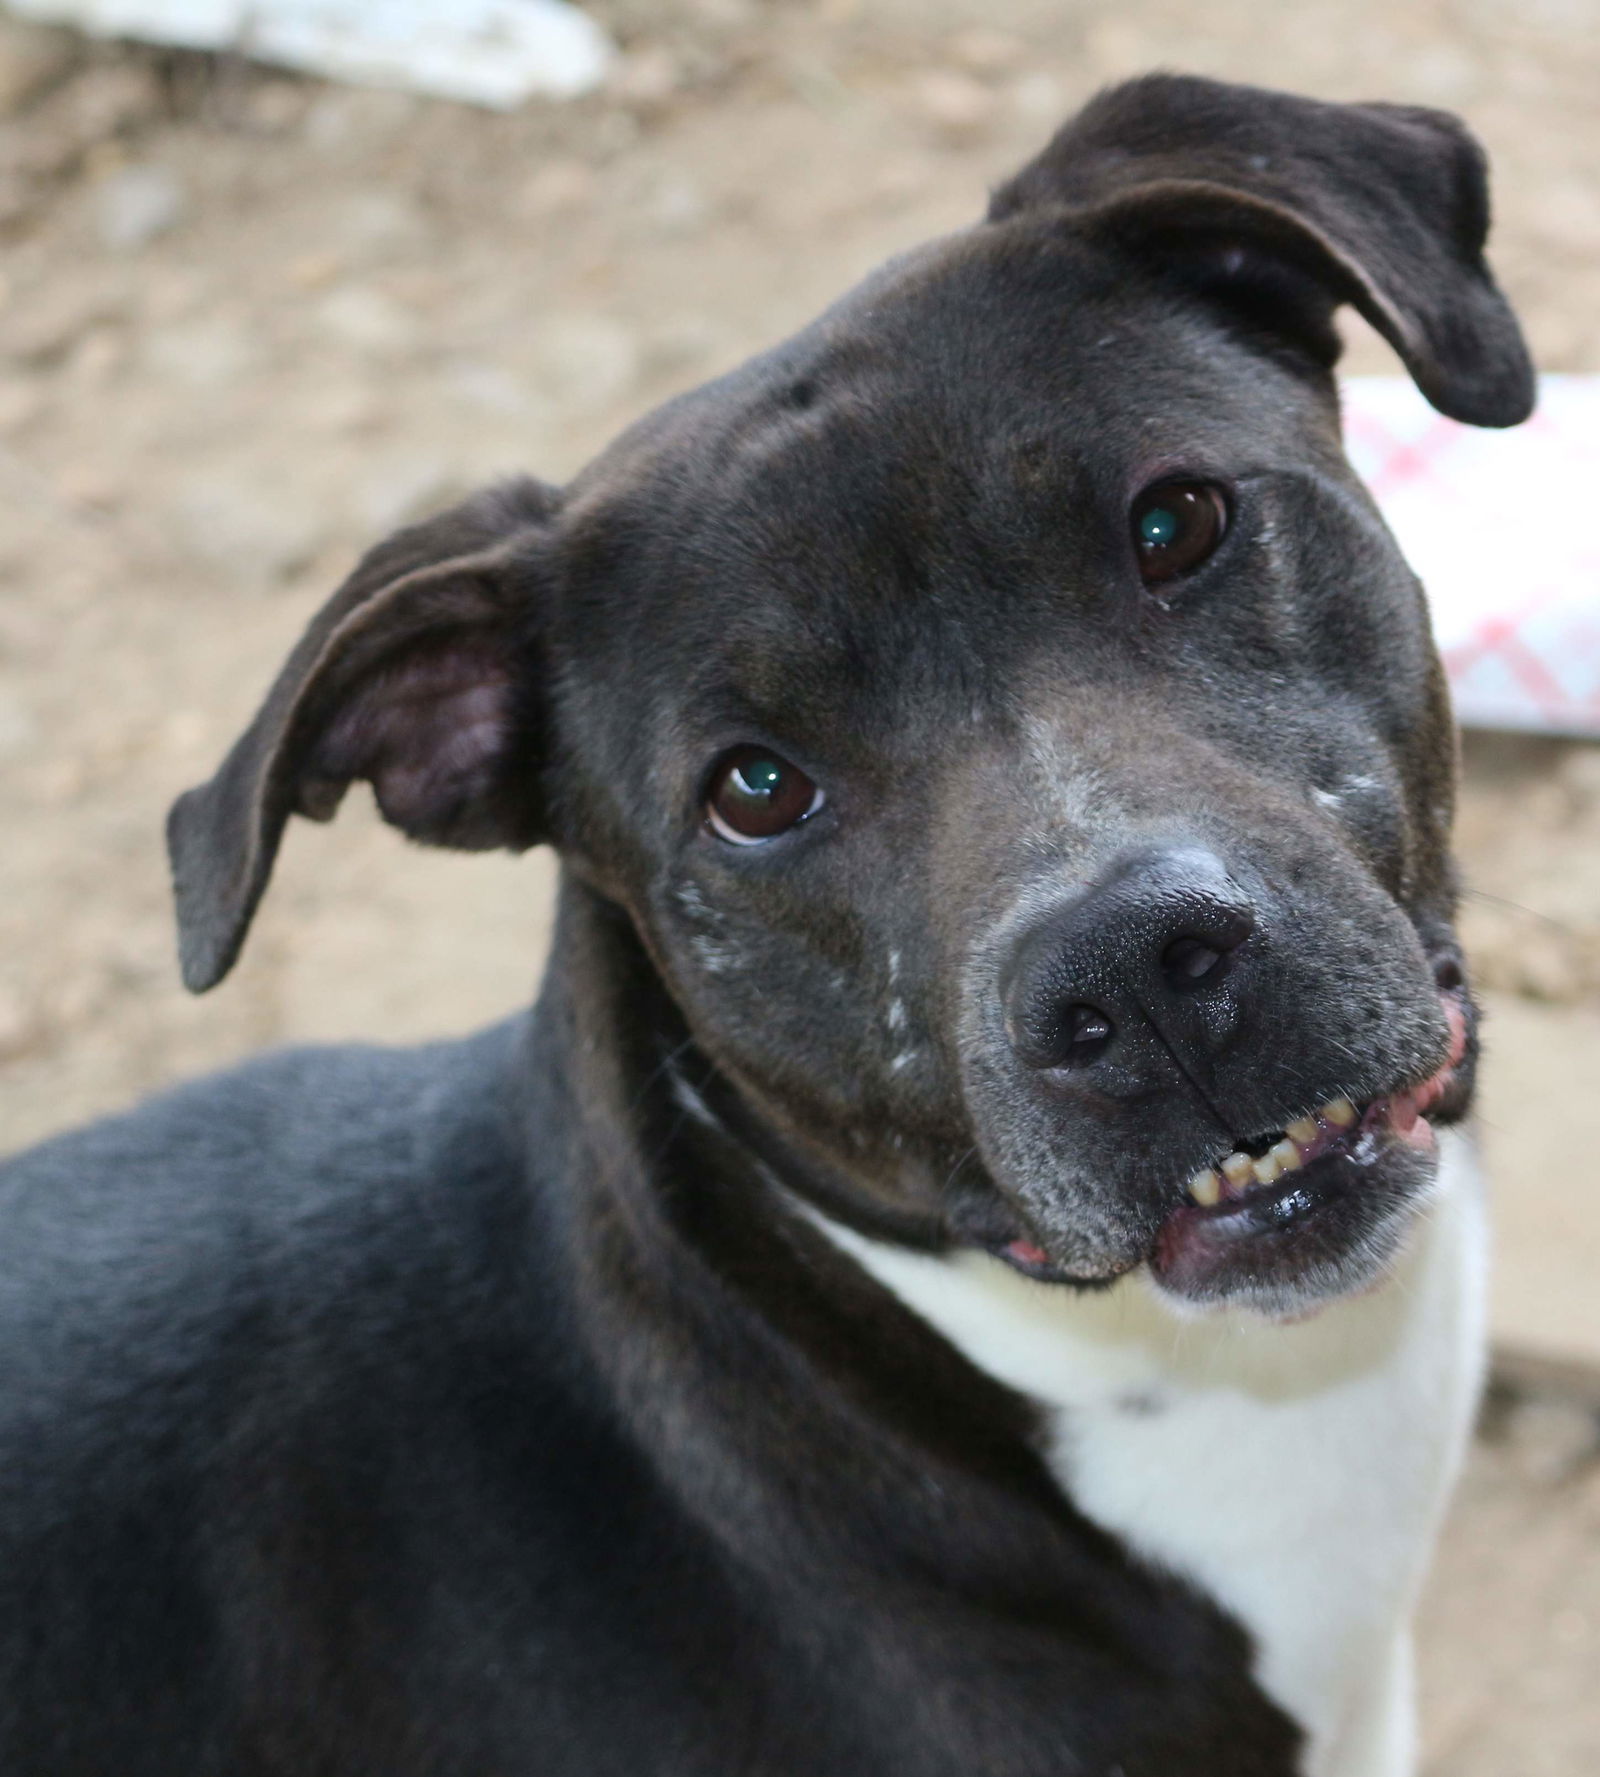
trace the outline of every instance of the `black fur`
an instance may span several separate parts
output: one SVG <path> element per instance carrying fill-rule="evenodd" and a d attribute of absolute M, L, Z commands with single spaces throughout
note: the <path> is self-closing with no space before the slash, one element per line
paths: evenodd
<path fill-rule="evenodd" d="M 984 1377 L 843 1258 L 793 1206 L 805 1197 L 859 1228 L 928 1249 L 1037 1242 L 1062 1287 L 1095 1287 L 1150 1259 L 1198 1158 L 1340 1089 L 1363 1097 L 1432 1072 L 1446 1043 L 1434 971 L 1453 962 L 1449 716 L 1417 589 L 1339 451 L 1329 315 L 1350 299 L 1388 332 L 1440 407 L 1493 424 L 1521 417 L 1530 386 L 1520 338 L 1483 264 L 1482 157 L 1452 120 L 1164 78 L 1106 94 L 996 197 L 990 222 L 889 266 L 793 341 L 641 422 L 565 491 L 515 483 L 380 546 L 317 620 L 216 779 L 178 802 L 170 827 L 186 980 L 209 987 L 236 957 L 290 813 L 326 818 L 355 778 L 412 837 L 455 846 L 557 844 L 566 868 L 550 974 L 533 1014 L 459 1045 L 276 1055 L 43 1146 L 0 1172 L 0 1770 L 18 1777 L 437 1777 L 895 1773 L 897 1777 L 1289 1777 L 1300 1733 L 1255 1686 L 1242 1629 L 1087 1522 L 1046 1470 L 1033 1407 Z M 1338 1190 L 1252 1270 L 1222 1268 L 1195 1290 L 1295 1309 L 1369 1280 L 1426 1182 L 1402 1156 L 1360 1197 Z M 828 789 L 821 812 L 765 848 L 728 847 L 701 820 L 711 762 L 741 741 L 778 748 Z M 1127 504 L 1144 484 L 1181 470 L 1227 488 L 1232 526 L 1212 560 L 1156 597 L 1131 568 Z M 1247 930 L 1225 993 L 1150 1010 L 1136 987 L 1172 872 L 1185 911 L 1232 899 Z M 1028 1062 L 1005 996 L 1038 1024 L 1066 992 L 1101 994 L 1125 1025 L 1107 1065 L 1070 1078 Z M 1084 910 L 1131 880 L 1116 917 L 1085 951 Z"/>

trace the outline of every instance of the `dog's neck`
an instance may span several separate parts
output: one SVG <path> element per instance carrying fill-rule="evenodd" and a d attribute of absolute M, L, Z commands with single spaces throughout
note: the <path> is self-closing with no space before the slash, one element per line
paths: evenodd
<path fill-rule="evenodd" d="M 535 1016 L 533 1062 L 549 1079 L 536 1095 L 530 1156 L 549 1155 L 550 1091 L 559 1095 L 569 1132 L 561 1159 L 569 1264 L 584 1283 L 572 1296 L 589 1348 L 623 1411 L 658 1451 L 721 1446 L 720 1474 L 757 1462 L 764 1470 L 805 1424 L 807 1440 L 839 1438 L 839 1460 L 860 1467 L 864 1436 L 941 1468 L 1055 1514 L 1063 1508 L 1041 1459 L 1040 1424 L 1030 1405 L 974 1368 L 840 1250 L 797 1205 L 766 1147 L 757 1148 L 710 1107 L 710 1071 L 624 912 L 570 877 L 563 885 L 548 974 Z"/>

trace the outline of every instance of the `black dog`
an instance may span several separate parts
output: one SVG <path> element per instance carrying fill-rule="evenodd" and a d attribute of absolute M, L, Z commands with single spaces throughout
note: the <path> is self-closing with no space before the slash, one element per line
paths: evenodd
<path fill-rule="evenodd" d="M 290 814 L 326 819 L 357 778 L 411 837 L 454 847 L 557 845 L 566 869 L 549 979 L 533 1015 L 459 1045 L 291 1052 L 183 1090 L 10 1162 L 0 1198 L 0 1768 L 10 1777 L 853 1775 L 1387 1777 L 1410 1768 L 1406 1618 L 1477 1379 L 1476 1201 L 1467 1183 L 1438 1184 L 1433 1127 L 1465 1112 L 1475 1043 L 1451 922 L 1452 727 L 1419 590 L 1340 453 L 1332 311 L 1351 302 L 1392 342 L 1437 408 L 1489 426 L 1524 417 L 1532 379 L 1516 326 L 1486 269 L 1483 158 L 1451 118 L 1159 77 L 1104 94 L 995 197 L 984 223 L 892 263 L 792 341 L 642 421 L 567 490 L 516 482 L 381 544 L 316 620 L 216 779 L 179 800 L 170 823 L 186 981 L 207 989 L 235 959 Z"/>

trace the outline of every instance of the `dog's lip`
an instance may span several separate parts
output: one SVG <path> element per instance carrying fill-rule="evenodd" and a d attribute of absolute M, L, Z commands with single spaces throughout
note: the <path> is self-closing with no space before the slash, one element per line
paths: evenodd
<path fill-rule="evenodd" d="M 1018 1272 L 1038 1282 L 1053 1283 L 1082 1283 L 1088 1281 L 1077 1277 L 1058 1264 L 1044 1248 L 1026 1238 L 1017 1238 L 991 1249 L 996 1255 Z"/>
<path fill-rule="evenodd" d="M 1408 1152 L 1431 1173 L 1435 1146 L 1434 1121 L 1452 1121 L 1464 1111 L 1470 1071 L 1464 1066 L 1471 1047 L 1472 1007 L 1463 990 L 1439 992 L 1450 1037 L 1445 1061 L 1432 1075 L 1364 1101 L 1349 1129 L 1322 1143 L 1314 1156 L 1270 1185 L 1256 1185 L 1208 1205 L 1185 1199 L 1162 1219 L 1145 1260 L 1156 1280 L 1173 1288 L 1180 1273 L 1185 1278 L 1180 1294 L 1203 1294 L 1206 1247 L 1234 1265 L 1256 1238 L 1281 1237 L 1325 1208 L 1379 1181 L 1396 1155 Z M 1083 1278 L 1058 1263 L 1044 1246 L 1024 1235 L 989 1249 L 1012 1268 L 1038 1282 L 1104 1285 L 1141 1262 L 1134 1261 L 1103 1277 Z"/>
<path fill-rule="evenodd" d="M 1424 1198 L 1435 1169 L 1432 1129 L 1422 1121 L 1404 1135 L 1390 1125 L 1368 1129 L 1350 1146 L 1331 1153 L 1273 1184 L 1215 1208 L 1186 1203 L 1171 1211 L 1161 1225 L 1149 1263 L 1150 1276 L 1166 1295 L 1202 1305 L 1222 1305 L 1240 1299 L 1271 1303 L 1265 1310 L 1278 1318 L 1299 1318 L 1336 1298 L 1371 1286 L 1381 1274 L 1381 1255 L 1376 1262 L 1362 1252 L 1377 1229 L 1405 1219 Z"/>
<path fill-rule="evenodd" d="M 1451 991 L 1440 995 L 1450 1033 L 1446 1060 L 1432 1075 L 1370 1100 L 1350 1128 L 1299 1167 L 1268 1185 L 1256 1186 L 1209 1206 L 1188 1200 L 1170 1211 L 1159 1228 L 1149 1263 L 1154 1280 L 1177 1295 L 1201 1299 L 1231 1293 L 1229 1285 L 1249 1273 L 1252 1249 L 1272 1250 L 1275 1269 L 1295 1268 L 1297 1250 L 1306 1269 L 1329 1258 L 1316 1226 L 1339 1208 L 1358 1214 L 1380 1211 L 1380 1196 L 1391 1209 L 1421 1197 L 1436 1165 L 1436 1138 L 1430 1114 L 1451 1116 L 1463 1109 L 1458 1091 L 1470 1047 L 1470 1007 L 1463 994 Z M 1318 1289 L 1323 1296 L 1341 1293 L 1338 1289 Z"/>
<path fill-rule="evenodd" d="M 1407 1143 L 1425 1151 L 1433 1145 L 1430 1113 L 1449 1122 L 1464 1111 L 1462 1065 L 1470 1049 L 1469 1006 L 1460 993 L 1444 992 L 1439 995 L 1448 1031 L 1448 1046 L 1444 1062 L 1430 1075 L 1354 1104 L 1342 1095 L 1288 1126 L 1292 1132 L 1299 1122 L 1315 1125 L 1316 1133 L 1310 1137 L 1281 1130 L 1250 1141 L 1225 1157 L 1215 1157 L 1189 1180 L 1189 1190 L 1200 1206 L 1225 1214 L 1231 1206 L 1274 1190 L 1275 1184 L 1235 1184 L 1225 1162 L 1248 1161 L 1252 1153 L 1280 1146 L 1289 1148 L 1283 1172 L 1289 1179 L 1326 1157 L 1348 1151 L 1375 1132 L 1388 1131 Z"/>
<path fill-rule="evenodd" d="M 1362 1112 L 1357 1122 L 1319 1155 L 1269 1185 L 1256 1185 L 1208 1206 L 1187 1200 L 1168 1213 L 1158 1233 L 1151 1262 L 1158 1275 L 1169 1266 L 1178 1244 L 1194 1235 L 1198 1224 L 1208 1224 L 1232 1243 L 1255 1232 L 1281 1232 L 1289 1224 L 1315 1212 L 1332 1188 L 1347 1189 L 1359 1184 L 1363 1176 L 1375 1173 L 1388 1153 L 1398 1146 L 1429 1155 L 1436 1144 L 1432 1125 L 1416 1111 L 1414 1091 L 1375 1099 Z"/>

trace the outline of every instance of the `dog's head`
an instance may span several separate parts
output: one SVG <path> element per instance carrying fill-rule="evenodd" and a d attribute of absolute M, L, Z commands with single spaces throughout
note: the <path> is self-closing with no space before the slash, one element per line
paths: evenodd
<path fill-rule="evenodd" d="M 1144 1263 L 1173 1295 L 1293 1313 L 1371 1281 L 1394 1252 L 1433 1175 L 1431 1121 L 1461 1116 L 1470 1094 L 1473 1016 L 1451 927 L 1452 728 L 1420 590 L 1340 451 L 1332 313 L 1348 301 L 1391 341 L 1436 408 L 1495 426 L 1526 416 L 1532 377 L 1516 325 L 1481 258 L 1488 218 L 1482 155 L 1457 123 L 1432 111 L 1323 103 L 1167 76 L 1105 93 L 995 196 L 986 221 L 893 262 L 790 342 L 648 416 L 561 493 L 528 481 L 497 490 L 378 547 L 317 619 L 218 777 L 179 801 L 171 825 L 187 981 L 209 987 L 235 957 L 290 813 L 327 818 L 352 779 L 369 779 L 386 817 L 418 839 L 470 848 L 554 842 L 586 883 L 625 910 L 726 1102 L 834 1212 L 902 1238 L 983 1244 L 1038 1278 L 1099 1284 Z"/>

